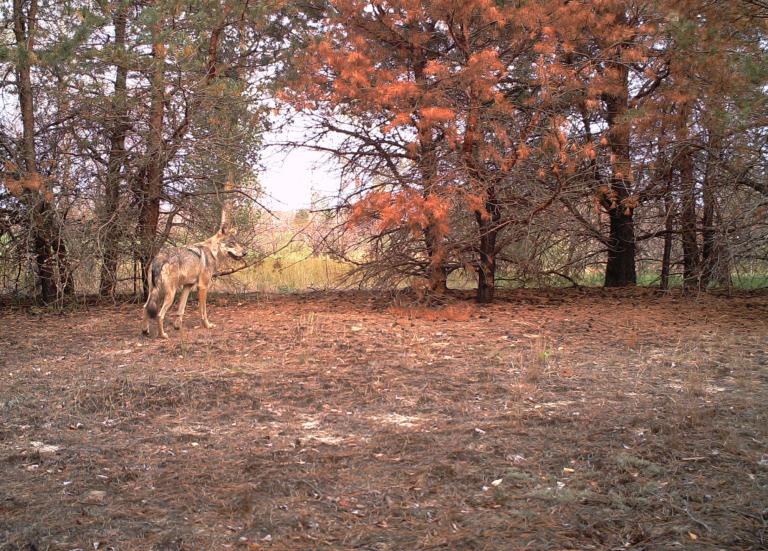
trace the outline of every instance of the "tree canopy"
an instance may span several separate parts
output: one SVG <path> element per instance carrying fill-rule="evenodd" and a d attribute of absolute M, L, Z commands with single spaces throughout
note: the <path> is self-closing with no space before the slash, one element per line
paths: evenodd
<path fill-rule="evenodd" d="M 13 0 L 0 5 L 4 108 L 0 126 L 0 151 L 4 164 L 0 194 L 1 288 L 51 302 L 83 291 L 112 296 L 121 282 L 138 280 L 161 245 L 213 230 L 223 201 L 236 202 L 244 227 L 260 217 L 258 176 L 265 129 L 299 114 L 308 125 L 306 138 L 288 145 L 322 150 L 342 168 L 337 223 L 316 246 L 354 266 L 354 282 L 373 285 L 422 285 L 430 292 L 443 293 L 454 275 L 474 278 L 479 302 L 491 302 L 498 283 L 536 284 L 575 283 L 597 273 L 605 286 L 637 285 L 639 275 L 653 273 L 665 289 L 677 274 L 687 290 L 729 284 L 733 271 L 745 266 L 765 268 L 768 252 L 766 241 L 766 114 L 766 6 L 764 2 L 651 1 L 329 0 L 321 3 L 233 0 L 80 1 Z"/>

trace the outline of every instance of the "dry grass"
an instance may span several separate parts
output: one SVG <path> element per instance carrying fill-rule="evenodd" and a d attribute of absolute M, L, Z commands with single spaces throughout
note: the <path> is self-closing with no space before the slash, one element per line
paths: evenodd
<path fill-rule="evenodd" d="M 238 273 L 231 285 L 243 288 L 249 291 L 274 293 L 332 289 L 338 286 L 343 277 L 350 271 L 351 266 L 324 256 L 316 256 L 305 253 L 287 254 L 279 258 L 268 258 L 262 263 L 247 270 Z"/>
<path fill-rule="evenodd" d="M 685 299 L 642 292 L 518 291 L 483 309 L 458 299 L 438 309 L 392 307 L 383 297 L 365 293 L 258 296 L 240 303 L 221 296 L 208 309 L 218 328 L 207 332 L 192 321 L 168 341 L 140 339 L 136 306 L 100 307 L 56 317 L 9 311 L 0 316 L 0 416 L 0 550 L 143 549 L 448 549 L 757 549 L 766 547 L 768 403 L 768 296 Z"/>

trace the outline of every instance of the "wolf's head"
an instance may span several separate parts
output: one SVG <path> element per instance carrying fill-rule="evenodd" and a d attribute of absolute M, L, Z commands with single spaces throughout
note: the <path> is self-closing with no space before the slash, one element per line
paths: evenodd
<path fill-rule="evenodd" d="M 219 253 L 225 253 L 230 257 L 237 260 L 241 259 L 246 256 L 247 252 L 246 248 L 239 243 L 236 238 L 236 229 L 227 230 L 221 228 L 213 238 L 213 240 L 217 246 Z"/>

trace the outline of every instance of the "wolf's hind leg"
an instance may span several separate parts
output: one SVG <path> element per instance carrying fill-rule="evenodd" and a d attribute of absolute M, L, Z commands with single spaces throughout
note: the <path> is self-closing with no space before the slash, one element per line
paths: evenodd
<path fill-rule="evenodd" d="M 183 327 L 183 318 L 188 298 L 193 286 L 191 285 L 187 285 L 183 287 L 180 298 L 179 305 L 177 312 L 177 318 L 174 322 L 174 328 L 178 330 Z"/>
<path fill-rule="evenodd" d="M 151 266 L 147 271 L 148 291 L 148 296 L 146 301 L 143 306 L 143 313 L 142 334 L 146 336 L 150 336 L 150 326 L 149 305 L 153 298 L 154 285 L 153 278 L 152 270 Z"/>
<path fill-rule="evenodd" d="M 159 336 L 163 338 L 168 338 L 168 336 L 164 329 L 164 319 L 166 314 L 168 310 L 171 306 L 175 297 L 175 291 L 173 292 L 166 291 L 163 303 L 159 311 L 158 316 L 158 320 Z"/>

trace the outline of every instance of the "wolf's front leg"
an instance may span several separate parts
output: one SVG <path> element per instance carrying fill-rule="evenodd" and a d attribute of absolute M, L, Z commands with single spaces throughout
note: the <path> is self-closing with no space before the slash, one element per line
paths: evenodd
<path fill-rule="evenodd" d="M 216 326 L 208 320 L 207 313 L 207 307 L 206 303 L 207 293 L 207 287 L 199 287 L 199 294 L 200 312 L 202 321 L 205 327 L 210 329 Z"/>

